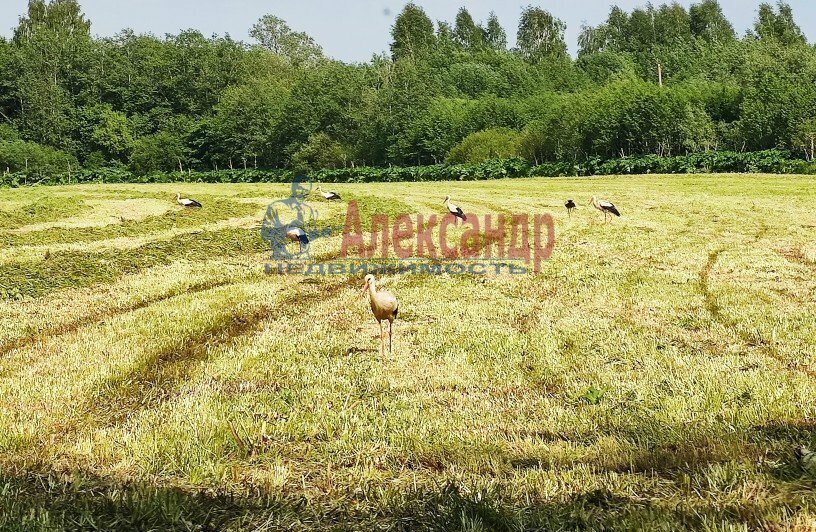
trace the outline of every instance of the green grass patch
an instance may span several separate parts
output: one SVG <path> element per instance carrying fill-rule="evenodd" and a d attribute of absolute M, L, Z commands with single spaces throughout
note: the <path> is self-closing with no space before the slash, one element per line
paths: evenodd
<path fill-rule="evenodd" d="M 19 246 L 38 246 L 84 242 L 90 242 L 125 237 L 136 237 L 176 229 L 187 229 L 232 218 L 245 217 L 258 213 L 261 209 L 256 205 L 240 203 L 228 200 L 208 197 L 200 199 L 206 203 L 206 208 L 181 210 L 176 208 L 162 215 L 152 216 L 139 220 L 124 220 L 110 225 L 75 228 L 52 228 L 18 234 L 7 234 L 0 236 L 0 243 L 10 247 Z"/>
<path fill-rule="evenodd" d="M 43 196 L 33 201 L 4 207 L 0 202 L 0 229 L 12 229 L 32 224 L 50 222 L 87 212 L 91 209 L 81 198 L 67 198 L 48 196 Z"/>
<path fill-rule="evenodd" d="M 355 201 L 357 205 L 361 223 L 362 230 L 371 230 L 371 225 L 372 217 L 378 215 L 387 215 L 391 224 L 396 217 L 402 214 L 414 214 L 417 212 L 415 207 L 394 198 L 378 196 L 357 194 L 347 194 L 343 199 L 347 201 Z M 345 221 L 345 213 L 342 219 L 332 220 L 332 223 L 342 226 Z"/>
<path fill-rule="evenodd" d="M 169 264 L 177 260 L 196 261 L 210 260 L 221 257 L 239 256 L 266 250 L 269 245 L 261 240 L 259 231 L 247 229 L 226 229 L 218 231 L 181 235 L 165 240 L 151 242 L 137 248 L 99 252 L 54 252 L 47 258 L 35 261 L 11 262 L 0 265 L 0 298 L 39 297 L 58 289 L 82 287 L 112 281 L 124 275 L 134 273 L 149 267 Z"/>

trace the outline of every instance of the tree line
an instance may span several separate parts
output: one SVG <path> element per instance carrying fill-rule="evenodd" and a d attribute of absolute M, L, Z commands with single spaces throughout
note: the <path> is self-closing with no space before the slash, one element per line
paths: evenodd
<path fill-rule="evenodd" d="M 716 0 L 703 0 L 687 9 L 676 3 L 625 10 L 613 6 L 604 24 L 581 28 L 577 58 L 568 56 L 564 22 L 545 10 L 530 5 L 522 10 L 516 33 L 516 47 L 508 48 L 506 31 L 494 15 L 478 22 L 462 7 L 453 22 L 432 21 L 418 5 L 408 4 L 394 20 L 390 50 L 363 63 L 347 64 L 327 58 L 315 40 L 272 15 L 264 16 L 250 29 L 251 43 L 189 31 L 162 37 L 125 30 L 112 37 L 96 38 L 77 0 L 31 0 L 11 39 L 0 39 L 0 171 L 49 173 L 81 168 L 115 168 L 145 175 L 156 171 L 261 168 L 284 168 L 299 171 L 376 166 L 380 167 L 478 163 L 494 159 L 524 158 L 532 165 L 593 161 L 642 156 L 674 157 L 713 151 L 748 152 L 782 148 L 812 161 L 816 147 L 816 49 L 809 45 L 787 3 L 760 4 L 752 30 L 738 36 Z"/>

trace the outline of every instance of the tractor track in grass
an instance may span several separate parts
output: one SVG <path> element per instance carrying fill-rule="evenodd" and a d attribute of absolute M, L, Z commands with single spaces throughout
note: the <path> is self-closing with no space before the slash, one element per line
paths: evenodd
<path fill-rule="evenodd" d="M 729 328 L 736 329 L 736 323 L 724 316 L 716 296 L 712 291 L 710 287 L 710 278 L 714 267 L 718 261 L 721 254 L 733 246 L 721 246 L 709 253 L 707 260 L 698 275 L 700 290 L 704 298 L 704 304 L 706 309 L 716 322 Z M 768 234 L 769 228 L 765 223 L 762 223 L 757 231 L 753 236 L 750 245 L 755 245 Z"/>
<path fill-rule="evenodd" d="M 776 250 L 778 254 L 785 258 L 788 261 L 793 264 L 799 265 L 812 271 L 816 271 L 816 262 L 809 260 L 801 249 L 793 248 L 785 248 Z"/>
<path fill-rule="evenodd" d="M 269 323 L 289 315 L 303 306 L 338 295 L 339 291 L 350 285 L 350 281 L 343 280 L 326 287 L 309 283 L 300 283 L 297 290 L 272 304 L 256 306 L 228 315 L 224 319 L 176 345 L 160 350 L 128 369 L 125 373 L 105 380 L 77 410 L 82 419 L 75 419 L 74 429 L 113 427 L 125 423 L 135 414 L 144 410 L 157 408 L 181 394 L 181 385 L 194 377 L 197 371 L 210 357 L 214 351 L 235 346 L 240 340 L 260 334 Z"/>
<path fill-rule="evenodd" d="M 716 295 L 711 291 L 710 282 L 711 273 L 718 260 L 720 255 L 728 248 L 720 247 L 709 253 L 707 260 L 705 264 L 699 273 L 699 287 L 704 299 L 704 305 L 706 310 L 716 322 L 729 327 L 733 327 L 733 324 L 727 318 L 723 316 Z"/>
<path fill-rule="evenodd" d="M 0 344 L 0 358 L 15 350 L 30 348 L 39 343 L 43 343 L 53 338 L 73 333 L 82 328 L 130 313 L 179 297 L 199 294 L 214 289 L 239 283 L 245 279 L 223 279 L 215 281 L 206 281 L 187 287 L 181 287 L 137 302 L 126 306 L 109 309 L 102 312 L 84 316 L 80 318 L 58 326 L 39 331 L 35 334 L 31 334 Z"/>
<path fill-rule="evenodd" d="M 707 261 L 699 272 L 699 288 L 704 298 L 704 305 L 706 310 L 711 316 L 714 321 L 732 331 L 747 345 L 757 347 L 762 354 L 782 364 L 784 368 L 791 372 L 800 372 L 812 378 L 816 377 L 816 370 L 805 367 L 781 356 L 776 351 L 768 342 L 763 339 L 758 340 L 747 332 L 740 329 L 738 322 L 724 315 L 717 297 L 711 289 L 710 282 L 711 273 L 721 254 L 730 248 L 726 246 L 722 246 L 709 253 Z M 754 245 L 760 241 L 768 232 L 768 226 L 763 223 L 749 244 Z"/>
<path fill-rule="evenodd" d="M 158 407 L 172 398 L 180 383 L 193 377 L 195 370 L 208 359 L 212 351 L 233 345 L 242 337 L 257 333 L 275 309 L 275 305 L 259 307 L 230 316 L 224 322 L 203 331 L 195 337 L 184 340 L 181 344 L 159 351 L 128 370 L 124 374 L 108 380 L 94 393 L 80 410 L 87 415 L 87 422 L 82 423 L 86 427 L 108 427 L 125 423 L 131 415 L 141 410 Z"/>

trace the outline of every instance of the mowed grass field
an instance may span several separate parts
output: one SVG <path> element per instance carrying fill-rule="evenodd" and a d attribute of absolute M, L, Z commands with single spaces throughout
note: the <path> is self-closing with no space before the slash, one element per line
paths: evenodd
<path fill-rule="evenodd" d="M 393 355 L 379 356 L 379 330 L 360 291 L 362 276 L 265 276 L 268 251 L 258 229 L 267 204 L 290 194 L 287 185 L 104 185 L 0 190 L 0 529 L 61 529 L 244 530 L 256 529 L 453 530 L 596 529 L 813 529 L 816 525 L 816 473 L 794 455 L 798 445 L 816 449 L 816 187 L 812 177 L 720 175 L 501 180 L 492 182 L 340 185 L 330 187 L 374 213 L 444 213 L 443 198 L 448 194 L 469 213 L 552 212 L 556 222 L 554 253 L 539 276 L 387 275 L 380 282 L 401 300 Z M 614 201 L 624 215 L 607 225 L 586 203 L 592 194 Z M 315 193 L 310 202 L 331 225 L 343 224 L 346 203 L 326 203 Z M 315 240 L 312 253 L 323 260 L 338 256 L 340 236 Z M 176 191 L 204 202 L 203 210 L 184 211 L 174 202 Z M 562 203 L 569 197 L 582 205 L 569 219 Z"/>

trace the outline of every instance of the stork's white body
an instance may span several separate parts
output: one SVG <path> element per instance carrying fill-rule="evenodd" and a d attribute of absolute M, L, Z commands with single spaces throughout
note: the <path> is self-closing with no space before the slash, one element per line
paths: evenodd
<path fill-rule="evenodd" d="M 182 198 L 180 193 L 177 193 L 177 203 L 182 206 L 186 208 L 200 208 L 203 206 L 199 202 L 193 199 L 189 198 Z"/>
<path fill-rule="evenodd" d="M 306 248 L 310 242 L 307 234 L 302 228 L 298 227 L 291 227 L 286 229 L 286 235 L 291 241 L 300 243 L 300 248 L 301 254 Z"/>
<path fill-rule="evenodd" d="M 593 195 L 589 203 L 595 208 L 603 213 L 605 222 L 607 221 L 610 214 L 619 217 L 622 215 L 620 213 L 614 204 L 608 201 L 604 200 L 600 200 Z"/>
<path fill-rule="evenodd" d="M 454 204 L 450 200 L 450 196 L 447 196 L 445 200 L 444 205 L 446 205 L 448 209 L 450 214 L 466 222 L 467 217 L 461 208 Z"/>
<path fill-rule="evenodd" d="M 329 201 L 336 200 L 340 200 L 341 198 L 339 194 L 335 192 L 331 191 L 326 192 L 321 189 L 320 185 L 317 189 L 317 190 L 324 198 L 325 199 Z"/>

